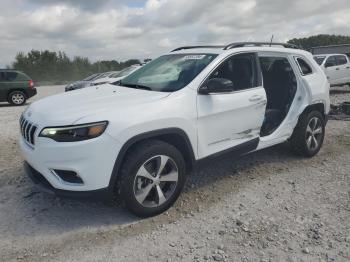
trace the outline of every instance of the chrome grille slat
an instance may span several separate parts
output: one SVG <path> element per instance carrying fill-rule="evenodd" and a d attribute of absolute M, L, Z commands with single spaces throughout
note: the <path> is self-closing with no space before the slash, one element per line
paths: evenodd
<path fill-rule="evenodd" d="M 37 130 L 37 126 L 34 124 L 25 119 L 22 114 L 19 122 L 20 124 L 20 130 L 21 134 L 24 139 L 29 145 L 34 146 L 35 144 L 35 133 Z"/>
<path fill-rule="evenodd" d="M 35 144 L 35 135 L 34 137 L 37 127 L 33 125 L 33 129 L 30 136 L 30 140 L 33 145 Z"/>
<path fill-rule="evenodd" d="M 33 125 L 31 124 L 29 124 L 27 130 L 27 137 L 28 141 L 32 144 L 30 137 L 31 132 Z"/>
<path fill-rule="evenodd" d="M 28 123 L 25 119 L 24 124 L 22 129 L 23 135 L 25 138 L 26 140 L 25 133 L 26 127 Z"/>

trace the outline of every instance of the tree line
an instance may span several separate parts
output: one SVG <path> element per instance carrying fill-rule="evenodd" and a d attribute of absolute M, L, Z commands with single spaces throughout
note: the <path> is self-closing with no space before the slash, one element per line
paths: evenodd
<path fill-rule="evenodd" d="M 312 47 L 323 46 L 331 45 L 350 44 L 350 36 L 338 35 L 319 34 L 321 35 L 317 35 L 304 38 L 295 38 L 288 41 L 288 43 L 296 45 L 301 47 L 306 50 L 311 50 Z"/>
<path fill-rule="evenodd" d="M 123 62 L 119 62 L 115 60 L 104 60 L 95 62 L 91 62 L 88 58 L 84 57 L 76 56 L 72 59 L 67 56 L 66 53 L 61 51 L 57 52 L 46 50 L 43 51 L 33 50 L 26 54 L 21 52 L 16 55 L 15 60 L 10 68 L 22 71 L 29 75 L 34 81 L 39 82 L 55 83 L 57 84 L 82 79 L 95 73 L 111 71 L 119 71 L 131 65 L 142 63 L 137 59 L 131 59 Z"/>
<path fill-rule="evenodd" d="M 112 71 L 118 71 L 131 65 L 140 63 L 139 59 L 131 59 L 123 62 L 119 62 L 115 60 L 104 60 L 95 62 L 91 62 L 88 58 L 77 56 L 72 59 L 70 58 L 62 51 L 54 52 L 47 50 L 43 51 L 33 50 L 26 54 L 21 52 L 16 55 L 15 60 L 11 67 L 12 68 L 25 72 L 35 81 L 55 83 L 59 83 L 72 81 L 82 79 L 92 74 L 101 72 Z M 343 44 L 350 44 L 350 36 L 332 35 L 321 34 L 304 38 L 295 38 L 288 41 L 288 43 L 297 45 L 306 50 L 309 50 L 313 47 L 326 45 Z"/>

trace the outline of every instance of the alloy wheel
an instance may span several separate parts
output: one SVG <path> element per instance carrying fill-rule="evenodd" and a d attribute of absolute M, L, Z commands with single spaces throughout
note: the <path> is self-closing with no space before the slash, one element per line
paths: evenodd
<path fill-rule="evenodd" d="M 174 194 L 178 181 L 179 176 L 178 171 L 177 165 L 173 159 L 167 156 L 163 155 L 158 155 L 149 159 L 141 165 L 136 174 L 134 182 L 134 194 L 136 199 L 142 206 L 147 207 L 157 207 L 163 204 Z"/>
<path fill-rule="evenodd" d="M 24 94 L 17 93 L 15 94 L 13 94 L 11 98 L 12 102 L 17 105 L 19 105 L 23 103 L 25 99 L 26 98 L 22 95 Z"/>
<path fill-rule="evenodd" d="M 312 118 L 311 118 L 307 126 L 306 133 L 306 144 L 309 150 L 311 151 L 318 150 L 316 149 L 320 146 L 323 134 L 323 129 L 322 124 L 319 118 L 318 117 L 314 117 Z"/>

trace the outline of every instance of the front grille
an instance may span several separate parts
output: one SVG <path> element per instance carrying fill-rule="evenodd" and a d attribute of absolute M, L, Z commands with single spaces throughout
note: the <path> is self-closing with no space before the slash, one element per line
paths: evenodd
<path fill-rule="evenodd" d="M 33 146 L 35 145 L 35 133 L 37 129 L 37 126 L 25 119 L 22 114 L 20 121 L 20 129 L 22 137 L 24 138 L 26 142 Z"/>

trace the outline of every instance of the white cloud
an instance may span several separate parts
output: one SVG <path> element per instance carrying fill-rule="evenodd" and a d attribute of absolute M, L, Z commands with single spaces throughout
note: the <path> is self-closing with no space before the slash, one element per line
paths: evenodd
<path fill-rule="evenodd" d="M 169 38 L 164 38 L 159 41 L 159 46 L 164 48 L 168 48 L 171 47 L 171 42 Z"/>
<path fill-rule="evenodd" d="M 285 41 L 291 38 L 323 33 L 350 34 L 349 19 L 350 6 L 348 0 L 324 0 L 312 1 L 298 0 L 292 1 L 268 0 L 223 0 L 219 1 L 205 0 L 155 0 L 113 1 L 105 0 L 101 1 L 85 0 L 19 0 L 3 2 L 0 17 L 0 44 L 1 56 L 0 67 L 12 62 L 17 52 L 38 49 L 63 50 L 71 56 L 78 55 L 87 56 L 93 60 L 106 59 L 113 59 L 122 60 L 130 58 L 137 58 L 154 57 L 181 45 L 198 44 L 223 44 L 235 41 L 269 40 L 273 33 L 276 41 Z"/>

